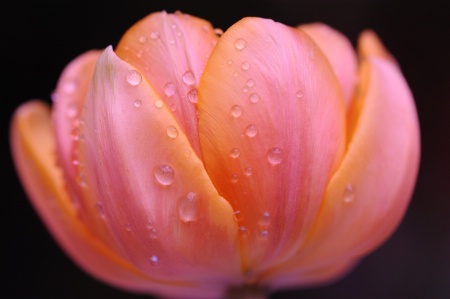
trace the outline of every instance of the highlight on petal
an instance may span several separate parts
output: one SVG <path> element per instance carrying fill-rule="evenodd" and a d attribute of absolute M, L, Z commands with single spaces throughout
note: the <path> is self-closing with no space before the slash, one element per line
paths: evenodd
<path fill-rule="evenodd" d="M 358 82 L 357 65 L 357 58 L 352 45 L 348 38 L 338 31 L 322 23 L 312 23 L 298 26 L 297 28 L 308 34 L 314 41 L 325 55 L 332 66 L 333 70 L 339 81 L 343 93 L 343 97 L 347 107 L 349 107 L 353 98 L 356 86 Z"/>
<path fill-rule="evenodd" d="M 269 20 L 254 18 L 245 18 L 228 29 L 222 36 L 213 51 L 206 67 L 199 86 L 199 124 L 200 142 L 206 169 L 219 193 L 228 200 L 234 209 L 239 226 L 244 270 L 250 279 L 256 279 L 263 272 L 288 258 L 304 241 L 316 215 L 327 183 L 333 171 L 341 161 L 345 142 L 345 108 L 337 80 L 328 62 L 311 39 L 303 32 Z"/>
<path fill-rule="evenodd" d="M 132 66 L 118 58 L 109 46 L 99 58 L 81 118 L 80 133 L 85 137 L 78 144 L 80 159 L 78 171 L 83 178 L 81 187 L 86 205 L 86 221 L 109 246 L 150 277 L 161 281 L 198 286 L 198 296 L 218 296 L 226 285 L 240 280 L 240 261 L 237 235 L 238 229 L 233 217 L 233 212 L 227 201 L 220 197 L 210 180 L 201 161 L 195 153 L 182 129 L 168 107 L 151 87 L 144 76 Z"/>
<path fill-rule="evenodd" d="M 354 261 L 373 250 L 389 237 L 403 217 L 413 190 L 417 174 L 420 151 L 418 121 L 411 93 L 398 67 L 390 61 L 374 57 L 369 57 L 363 61 L 361 68 L 362 89 L 359 100 L 361 108 L 355 131 L 342 164 L 329 183 L 318 217 L 306 242 L 298 251 L 296 256 L 292 258 L 266 278 L 267 283 L 271 283 L 274 289 L 282 287 L 284 279 L 301 284 L 308 276 L 304 273 L 300 275 L 298 269 L 302 268 L 307 271 Z"/>
<path fill-rule="evenodd" d="M 88 273 L 101 280 L 117 287 L 137 292 L 164 292 L 173 296 L 189 293 L 190 286 L 169 285 L 159 282 L 150 280 L 133 266 L 113 252 L 102 242 L 93 235 L 77 216 L 77 211 L 64 187 L 63 174 L 56 164 L 56 149 L 55 138 L 51 124 L 49 107 L 41 101 L 31 101 L 24 104 L 16 110 L 11 126 L 11 144 L 14 161 L 20 176 L 31 201 L 49 230 L 68 255 Z"/>
<path fill-rule="evenodd" d="M 379 38 L 376 33 L 371 30 L 364 30 L 360 35 L 358 41 L 358 53 L 362 58 L 373 57 L 378 57 L 383 59 L 388 60 L 392 63 L 397 64 L 395 59 L 386 49 Z"/>
<path fill-rule="evenodd" d="M 171 110 L 191 144 L 196 154 L 201 158 L 201 153 L 198 138 L 198 126 L 196 105 L 198 100 L 198 83 L 207 60 L 218 39 L 211 24 L 205 20 L 182 13 L 170 14 L 159 12 L 147 16 L 128 30 L 121 40 L 116 50 L 117 56 L 133 65 L 145 77 L 160 97 Z"/>

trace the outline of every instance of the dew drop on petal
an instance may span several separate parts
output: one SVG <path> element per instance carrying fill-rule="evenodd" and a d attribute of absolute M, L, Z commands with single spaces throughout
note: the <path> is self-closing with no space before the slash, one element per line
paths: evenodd
<path fill-rule="evenodd" d="M 178 135 L 178 130 L 173 126 L 169 126 L 166 131 L 168 136 L 173 139 L 177 137 Z"/>
<path fill-rule="evenodd" d="M 277 147 L 272 147 L 274 148 L 270 148 L 267 155 L 268 160 L 270 164 L 275 165 L 280 164 L 282 160 L 282 151 L 281 149 Z"/>
<path fill-rule="evenodd" d="M 302 98 L 303 96 L 303 92 L 301 91 L 297 91 L 296 96 L 298 98 Z"/>
<path fill-rule="evenodd" d="M 266 230 L 262 230 L 264 231 L 261 231 L 259 235 L 260 239 L 265 240 L 267 240 L 269 235 L 269 232 Z"/>
<path fill-rule="evenodd" d="M 154 175 L 157 181 L 162 185 L 167 186 L 173 183 L 175 175 L 175 172 L 171 166 L 167 165 L 159 165 L 154 168 Z"/>
<path fill-rule="evenodd" d="M 102 203 L 98 201 L 99 202 L 96 202 L 95 206 L 97 210 L 98 214 L 101 218 L 105 218 L 106 217 L 104 207 Z"/>
<path fill-rule="evenodd" d="M 69 104 L 67 107 L 66 113 L 67 117 L 71 118 L 75 118 L 78 114 L 78 109 L 76 105 L 77 104 L 71 103 L 73 104 Z"/>
<path fill-rule="evenodd" d="M 189 91 L 187 95 L 188 99 L 191 103 L 195 103 L 194 104 L 198 102 L 198 93 L 197 89 L 193 89 Z"/>
<path fill-rule="evenodd" d="M 147 38 L 143 35 L 142 34 L 139 38 L 139 42 L 141 43 L 145 43 L 147 40 Z"/>
<path fill-rule="evenodd" d="M 151 265 L 153 266 L 157 266 L 159 263 L 159 259 L 156 255 L 152 255 L 149 259 Z"/>
<path fill-rule="evenodd" d="M 262 213 L 259 219 L 259 224 L 262 226 L 267 226 L 269 225 L 271 221 L 270 212 L 266 211 Z"/>
<path fill-rule="evenodd" d="M 247 176 L 251 176 L 252 174 L 252 168 L 250 167 L 246 167 L 244 171 L 244 174 Z"/>
<path fill-rule="evenodd" d="M 243 92 L 246 93 L 249 91 L 248 88 L 249 87 L 244 86 L 242 89 Z"/>
<path fill-rule="evenodd" d="M 254 93 L 252 93 L 249 97 L 249 101 L 252 103 L 256 103 L 260 101 L 260 98 L 258 94 Z"/>
<path fill-rule="evenodd" d="M 230 157 L 234 159 L 238 158 L 240 156 L 240 152 L 238 148 L 233 148 L 230 153 Z"/>
<path fill-rule="evenodd" d="M 153 227 L 153 228 L 148 229 L 149 235 L 150 238 L 152 239 L 156 239 L 158 237 L 158 233 L 157 229 Z"/>
<path fill-rule="evenodd" d="M 354 198 L 354 192 L 353 185 L 351 184 L 347 184 L 346 189 L 345 187 L 344 195 L 343 199 L 344 203 L 349 203 L 353 202 Z"/>
<path fill-rule="evenodd" d="M 195 81 L 195 76 L 193 72 L 189 70 L 185 72 L 182 77 L 183 81 L 186 85 L 194 85 L 196 80 Z"/>
<path fill-rule="evenodd" d="M 72 94 L 74 94 L 78 88 L 78 82 L 75 80 L 70 80 L 72 81 L 65 82 L 62 87 L 63 92 L 69 95 Z"/>
<path fill-rule="evenodd" d="M 130 70 L 129 72 L 128 70 L 127 77 L 126 75 L 127 80 L 130 85 L 135 86 L 141 83 L 142 79 L 142 77 L 140 73 L 138 71 L 134 70 Z"/>
<path fill-rule="evenodd" d="M 142 101 L 140 100 L 136 100 L 134 101 L 134 105 L 137 109 L 138 108 L 142 105 Z"/>
<path fill-rule="evenodd" d="M 235 105 L 231 108 L 230 113 L 234 118 L 237 118 L 241 116 L 242 114 L 242 109 L 239 105 Z"/>
<path fill-rule="evenodd" d="M 237 183 L 238 181 L 238 175 L 236 174 L 232 174 L 230 178 L 231 183 Z"/>
<path fill-rule="evenodd" d="M 246 47 L 246 41 L 244 39 L 240 38 L 238 38 L 237 40 L 236 38 L 234 45 L 236 50 L 241 51 Z"/>
<path fill-rule="evenodd" d="M 125 225 L 125 229 L 127 232 L 131 232 L 132 228 L 131 229 L 131 224 L 130 223 L 126 223 Z"/>
<path fill-rule="evenodd" d="M 162 100 L 158 99 L 157 101 L 156 99 L 154 103 L 156 107 L 157 108 L 159 109 L 162 108 L 164 104 Z"/>
<path fill-rule="evenodd" d="M 243 237 L 247 237 L 249 236 L 249 232 L 245 226 L 240 226 L 239 229 L 239 235 Z"/>
<path fill-rule="evenodd" d="M 189 192 L 187 196 L 181 199 L 178 205 L 178 210 L 179 216 L 181 221 L 186 222 L 192 222 L 197 220 L 198 214 L 198 197 L 197 193 L 193 192 Z"/>
<path fill-rule="evenodd" d="M 248 125 L 245 131 L 245 133 L 248 137 L 252 138 L 256 136 L 257 134 L 257 129 L 255 125 L 251 124 L 249 125 Z"/>
<path fill-rule="evenodd" d="M 160 38 L 159 37 L 159 32 L 154 31 L 150 34 L 150 38 L 153 40 Z"/>
<path fill-rule="evenodd" d="M 250 69 L 250 65 L 249 63 L 245 61 L 246 62 L 243 62 L 241 66 L 242 70 L 246 71 Z"/>
<path fill-rule="evenodd" d="M 174 83 L 169 82 L 169 83 L 166 84 L 164 88 L 165 95 L 169 97 L 174 95 L 176 90 L 176 87 Z"/>
<path fill-rule="evenodd" d="M 243 211 L 237 210 L 235 211 L 234 212 L 234 219 L 236 222 L 240 222 L 244 220 L 244 216 L 242 212 Z"/>
<path fill-rule="evenodd" d="M 254 85 L 254 80 L 252 79 L 248 79 L 246 83 L 248 87 L 253 87 Z"/>

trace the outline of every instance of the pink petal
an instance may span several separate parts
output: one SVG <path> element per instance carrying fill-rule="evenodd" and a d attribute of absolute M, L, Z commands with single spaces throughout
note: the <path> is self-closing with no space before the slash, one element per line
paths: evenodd
<path fill-rule="evenodd" d="M 312 23 L 299 26 L 297 28 L 307 33 L 314 41 L 325 55 L 330 63 L 333 70 L 339 81 L 342 91 L 344 100 L 348 108 L 353 98 L 356 85 L 358 83 L 357 64 L 357 57 L 349 40 L 341 33 L 325 24 L 319 23 Z"/>
<path fill-rule="evenodd" d="M 199 298 L 198 287 L 187 284 L 181 285 L 152 280 L 146 276 L 128 262 L 119 256 L 91 233 L 90 229 L 83 224 L 78 218 L 76 209 L 65 189 L 62 171 L 56 165 L 56 149 L 55 138 L 50 120 L 50 112 L 48 106 L 39 101 L 31 101 L 18 108 L 14 115 L 11 127 L 11 144 L 14 161 L 23 184 L 35 208 L 52 234 L 68 255 L 81 267 L 91 275 L 107 283 L 130 291 L 141 292 L 159 292 L 174 296 L 196 294 L 195 298 Z M 206 294 L 204 298 L 210 298 Z M 215 294 L 210 291 L 210 295 Z"/>
<path fill-rule="evenodd" d="M 241 228 L 241 243 L 244 267 L 249 277 L 258 276 L 262 272 L 289 257 L 304 240 L 317 214 L 326 184 L 333 170 L 341 160 L 345 141 L 345 109 L 338 83 L 326 59 L 307 35 L 300 31 L 269 20 L 254 18 L 246 18 L 235 24 L 225 32 L 214 49 L 206 67 L 199 88 L 199 122 L 200 140 L 206 168 L 213 182 L 223 197 L 227 199 L 236 211 L 236 216 Z"/>
<path fill-rule="evenodd" d="M 219 294 L 227 284 L 240 279 L 240 263 L 237 233 L 238 228 L 233 219 L 233 212 L 228 202 L 219 196 L 206 173 L 201 161 L 197 156 L 170 109 L 150 86 L 145 78 L 134 67 L 119 59 L 109 46 L 100 57 L 88 92 L 80 129 L 84 141 L 79 142 L 80 162 L 78 170 L 83 179 L 81 183 L 86 204 L 89 224 L 113 248 L 143 272 L 155 279 L 175 283 L 190 283 L 201 285 L 205 293 L 212 292 Z"/>
<path fill-rule="evenodd" d="M 282 287 L 284 278 L 291 281 L 296 280 L 289 274 L 298 268 L 313 269 L 357 259 L 373 250 L 388 238 L 398 225 L 404 214 L 413 190 L 418 168 L 420 146 L 418 121 L 413 99 L 407 84 L 397 66 L 389 60 L 385 60 L 378 57 L 367 57 L 363 62 L 361 68 L 361 89 L 360 96 L 357 100 L 360 106 L 359 115 L 354 125 L 355 131 L 344 160 L 329 184 L 318 218 L 306 243 L 297 253 L 297 255 L 267 277 L 267 281 L 279 281 L 279 285 L 273 284 L 274 288 Z M 296 278 L 299 283 L 305 280 L 305 276 L 297 275 Z"/>
<path fill-rule="evenodd" d="M 218 38 L 209 22 L 189 15 L 179 13 L 175 14 L 169 14 L 163 12 L 152 14 L 142 20 L 128 30 L 121 40 L 116 51 L 118 56 L 138 69 L 171 110 L 191 144 L 197 155 L 201 158 L 198 136 L 198 126 L 196 105 L 197 101 L 197 86 L 207 60 Z"/>

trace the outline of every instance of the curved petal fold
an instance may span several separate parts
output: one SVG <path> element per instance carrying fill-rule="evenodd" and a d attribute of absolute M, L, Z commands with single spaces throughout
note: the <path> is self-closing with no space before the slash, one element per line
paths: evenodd
<path fill-rule="evenodd" d="M 340 161 L 343 153 L 345 141 L 345 107 L 338 82 L 326 59 L 311 39 L 303 32 L 269 20 L 254 18 L 245 18 L 228 29 L 222 36 L 210 56 L 199 86 L 199 130 L 201 147 L 206 169 L 218 191 L 233 206 L 240 229 L 240 237 L 244 268 L 250 280 L 289 256 L 304 240 L 317 214 L 326 185 L 332 172 Z"/>
<path fill-rule="evenodd" d="M 332 66 L 333 70 L 339 81 L 342 91 L 344 100 L 348 108 L 350 106 L 358 80 L 357 57 L 352 45 L 348 38 L 338 31 L 323 23 L 312 23 L 298 26 L 297 28 L 308 34 L 314 41 L 325 55 Z"/>
<path fill-rule="evenodd" d="M 80 141 L 78 145 L 80 156 L 78 173 L 82 178 L 80 183 L 86 202 L 89 226 L 95 228 L 108 244 L 143 272 L 154 279 L 202 285 L 206 289 L 219 293 L 226 284 L 240 279 L 240 261 L 237 234 L 238 230 L 233 218 L 233 211 L 227 201 L 220 197 L 210 180 L 201 161 L 195 153 L 181 127 L 167 105 L 151 87 L 144 76 L 134 67 L 119 59 L 109 46 L 99 58 L 80 121 Z"/>
<path fill-rule="evenodd" d="M 359 115 L 353 136 L 343 162 L 329 183 L 317 220 L 305 243 L 291 260 L 267 277 L 267 281 L 283 281 L 283 277 L 288 276 L 290 270 L 298 268 L 318 268 L 347 260 L 358 259 L 378 246 L 390 236 L 404 215 L 413 190 L 418 170 L 420 150 L 418 121 L 413 99 L 409 88 L 396 64 L 379 57 L 368 57 L 362 62 L 361 69 L 362 90 L 359 97 L 356 101 L 360 103 Z M 297 279 L 300 283 L 303 278 L 300 274 Z M 296 280 L 291 276 L 289 280 Z"/>
<path fill-rule="evenodd" d="M 56 164 L 56 144 L 50 117 L 49 107 L 41 101 L 31 101 L 18 108 L 14 115 L 11 127 L 11 144 L 14 161 L 21 179 L 33 205 L 54 237 L 70 257 L 89 274 L 107 283 L 130 291 L 151 293 L 159 292 L 175 296 L 192 292 L 193 286 L 187 285 L 165 284 L 164 282 L 151 280 L 133 266 L 112 251 L 100 240 L 96 238 L 80 220 L 70 197 L 65 189 L 62 171 Z M 194 293 L 198 292 L 194 287 Z"/>
<path fill-rule="evenodd" d="M 198 156 L 201 156 L 198 138 L 197 104 L 198 94 L 197 86 L 207 60 L 218 38 L 211 24 L 205 20 L 182 13 L 170 14 L 159 12 L 147 16 L 128 30 L 122 38 L 116 50 L 118 56 L 138 69 L 170 109 L 176 118 Z"/>

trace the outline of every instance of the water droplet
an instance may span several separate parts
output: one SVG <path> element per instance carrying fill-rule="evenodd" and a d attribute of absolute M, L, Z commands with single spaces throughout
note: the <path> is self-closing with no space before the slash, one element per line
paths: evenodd
<path fill-rule="evenodd" d="M 235 71 L 233 75 L 235 78 L 238 77 L 238 73 L 236 72 Z"/>
<path fill-rule="evenodd" d="M 149 259 L 151 265 L 153 266 L 157 266 L 159 263 L 159 259 L 156 255 L 152 255 Z"/>
<path fill-rule="evenodd" d="M 178 207 L 178 211 L 181 221 L 185 222 L 189 222 L 196 221 L 197 219 L 198 202 L 198 197 L 197 193 L 193 192 L 189 192 L 187 196 L 180 200 Z"/>
<path fill-rule="evenodd" d="M 269 232 L 266 230 L 262 230 L 264 231 L 261 231 L 259 235 L 262 240 L 267 240 L 269 235 Z"/>
<path fill-rule="evenodd" d="M 150 38 L 153 40 L 160 38 L 159 37 L 159 32 L 154 31 L 150 34 Z"/>
<path fill-rule="evenodd" d="M 129 232 L 132 230 L 131 225 L 130 223 L 126 223 L 125 225 L 125 229 L 128 233 Z"/>
<path fill-rule="evenodd" d="M 244 174 L 247 176 L 251 176 L 252 174 L 252 168 L 250 167 L 246 167 L 244 171 Z"/>
<path fill-rule="evenodd" d="M 248 125 L 245 131 L 245 134 L 250 138 L 252 138 L 256 136 L 257 134 L 257 129 L 255 125 L 251 124 L 249 125 Z"/>
<path fill-rule="evenodd" d="M 79 138 L 79 132 L 78 128 L 74 128 L 71 132 L 71 136 L 74 141 L 77 141 Z"/>
<path fill-rule="evenodd" d="M 302 98 L 303 96 L 303 92 L 301 91 L 297 91 L 296 96 L 298 98 Z"/>
<path fill-rule="evenodd" d="M 149 235 L 149 237 L 152 239 L 156 239 L 158 236 L 158 232 L 156 228 L 150 228 L 148 229 Z"/>
<path fill-rule="evenodd" d="M 148 39 L 144 36 L 142 34 L 139 38 L 139 42 L 141 43 L 145 43 L 147 40 Z"/>
<path fill-rule="evenodd" d="M 282 159 L 282 151 L 281 149 L 277 147 L 272 147 L 274 148 L 269 149 L 267 157 L 270 164 L 271 163 L 272 165 L 276 165 L 281 163 Z"/>
<path fill-rule="evenodd" d="M 173 183 L 174 179 L 175 173 L 172 167 L 168 165 L 159 165 L 154 168 L 154 175 L 157 181 L 162 185 L 168 186 L 169 185 Z"/>
<path fill-rule="evenodd" d="M 254 93 L 252 93 L 249 97 L 249 101 L 252 103 L 256 103 L 260 101 L 260 98 L 258 94 Z"/>
<path fill-rule="evenodd" d="M 183 82 L 187 85 L 194 85 L 196 80 L 195 81 L 195 76 L 193 72 L 189 70 L 185 72 L 182 77 L 183 78 Z"/>
<path fill-rule="evenodd" d="M 244 216 L 242 212 L 240 210 L 236 210 L 235 212 L 234 210 L 234 219 L 236 222 L 240 222 L 244 220 Z"/>
<path fill-rule="evenodd" d="M 157 101 L 156 99 L 154 103 L 155 105 L 158 109 L 162 108 L 164 104 L 162 100 L 158 99 Z"/>
<path fill-rule="evenodd" d="M 240 50 L 238 51 L 242 51 L 246 46 L 246 41 L 244 39 L 240 38 L 236 39 L 236 40 L 234 44 L 235 45 L 235 49 Z"/>
<path fill-rule="evenodd" d="M 106 217 L 105 214 L 104 207 L 102 203 L 100 202 L 96 202 L 95 206 L 99 215 L 101 218 L 105 218 Z"/>
<path fill-rule="evenodd" d="M 242 70 L 246 71 L 250 69 L 250 65 L 249 63 L 245 61 L 246 62 L 243 62 L 241 66 Z"/>
<path fill-rule="evenodd" d="M 238 158 L 240 156 L 240 152 L 238 148 L 233 148 L 230 153 L 230 157 L 234 159 Z"/>
<path fill-rule="evenodd" d="M 142 78 L 141 74 L 138 71 L 134 70 L 130 70 L 127 75 L 127 80 L 130 85 L 135 86 L 141 83 L 142 79 Z"/>
<path fill-rule="evenodd" d="M 164 88 L 165 95 L 169 97 L 174 95 L 176 90 L 176 86 L 175 84 L 170 82 L 171 83 L 167 83 Z"/>
<path fill-rule="evenodd" d="M 176 104 L 172 104 L 170 107 L 170 109 L 173 113 L 174 112 L 178 109 L 177 108 Z"/>
<path fill-rule="evenodd" d="M 237 183 L 238 181 L 238 175 L 236 174 L 232 174 L 230 178 L 231 183 Z"/>
<path fill-rule="evenodd" d="M 254 80 L 252 79 L 248 79 L 246 83 L 248 87 L 253 87 L 254 85 Z"/>
<path fill-rule="evenodd" d="M 266 211 L 262 213 L 259 219 L 259 224 L 262 226 L 268 226 L 270 224 L 271 220 L 270 216 L 270 212 Z"/>
<path fill-rule="evenodd" d="M 344 197 L 343 199 L 344 203 L 351 203 L 354 199 L 354 192 L 353 185 L 351 184 L 347 184 L 347 185 L 344 192 Z"/>
<path fill-rule="evenodd" d="M 243 92 L 246 93 L 249 91 L 248 87 L 244 86 L 242 89 Z"/>
<path fill-rule="evenodd" d="M 223 34 L 223 30 L 219 28 L 215 28 L 214 31 L 215 34 L 219 37 Z"/>
<path fill-rule="evenodd" d="M 239 235 L 243 237 L 247 237 L 249 236 L 249 232 L 245 226 L 240 226 L 239 229 Z"/>
<path fill-rule="evenodd" d="M 193 89 L 189 91 L 187 95 L 188 99 L 191 103 L 197 103 L 198 101 L 198 93 L 197 89 Z"/>
<path fill-rule="evenodd" d="M 175 39 L 174 41 L 173 39 L 169 41 L 170 46 L 171 45 L 175 45 Z"/>
<path fill-rule="evenodd" d="M 143 53 L 142 49 L 141 51 L 140 49 L 136 54 L 137 57 L 140 58 L 142 57 Z"/>
<path fill-rule="evenodd" d="M 72 81 L 65 82 L 62 87 L 63 92 L 70 95 L 71 94 L 75 93 L 78 87 L 78 82 L 75 80 L 70 80 Z"/>
<path fill-rule="evenodd" d="M 228 65 L 231 65 L 233 63 L 232 60 L 228 60 L 227 64 L 228 62 Z"/>
<path fill-rule="evenodd" d="M 234 118 L 237 118 L 241 116 L 242 114 L 242 109 L 239 105 L 235 105 L 231 108 L 230 113 Z"/>
<path fill-rule="evenodd" d="M 169 126 L 166 131 L 168 136 L 173 139 L 177 137 L 178 135 L 178 130 L 173 126 Z"/>
<path fill-rule="evenodd" d="M 142 105 L 142 101 L 140 100 L 136 100 L 134 101 L 134 105 L 137 109 L 138 108 Z"/>

